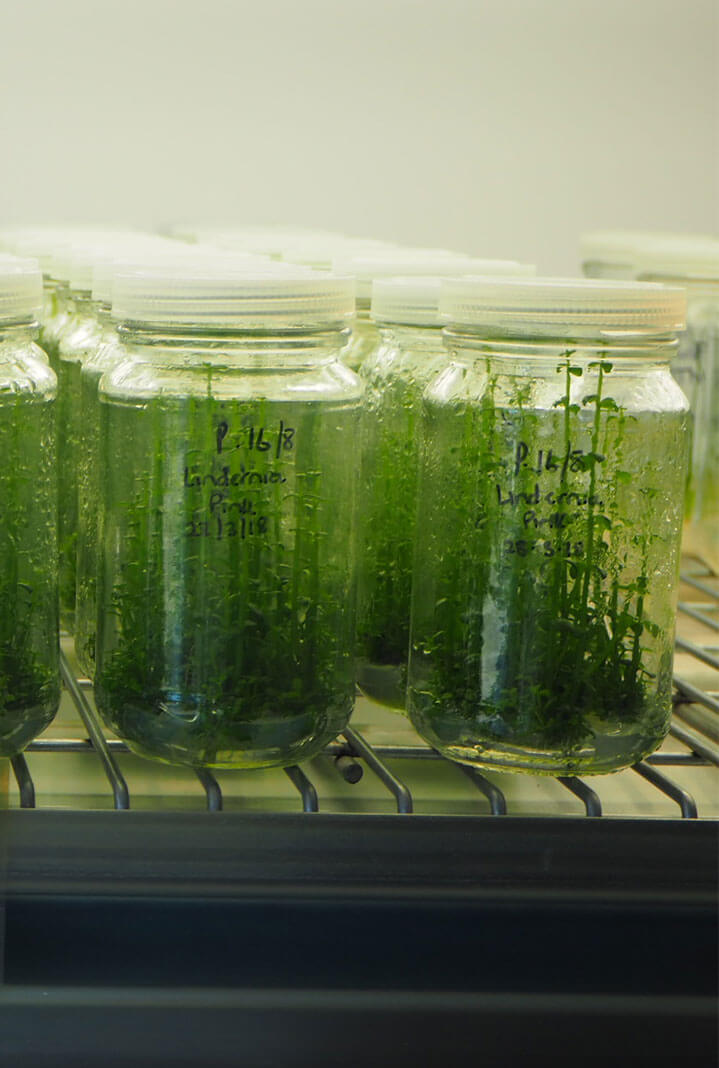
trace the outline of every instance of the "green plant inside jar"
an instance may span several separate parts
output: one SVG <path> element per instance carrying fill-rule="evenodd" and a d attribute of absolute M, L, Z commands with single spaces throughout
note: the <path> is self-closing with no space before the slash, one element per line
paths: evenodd
<path fill-rule="evenodd" d="M 537 410 L 530 398 L 534 385 L 521 378 L 500 386 L 495 363 L 487 362 L 484 394 L 476 405 L 443 405 L 428 401 L 425 476 L 420 498 L 418 536 L 431 548 L 418 554 L 411 672 L 410 711 L 424 734 L 458 759 L 502 764 L 493 748 L 523 750 L 533 770 L 602 770 L 612 763 L 613 738 L 636 732 L 641 755 L 664 735 L 670 710 L 673 618 L 660 584 L 673 584 L 678 560 L 670 545 L 680 523 L 686 455 L 685 411 L 634 413 L 626 410 L 610 389 L 614 367 L 610 359 L 581 360 L 569 349 L 556 367 L 564 388 L 549 410 Z"/>
<path fill-rule="evenodd" d="M 359 569 L 358 632 L 358 682 L 367 696 L 396 709 L 404 709 L 416 511 L 419 450 L 418 430 L 423 390 L 447 361 L 439 329 L 427 329 L 425 338 L 408 337 L 404 351 L 391 336 L 362 371 L 367 383 L 363 429 L 362 483 L 361 496 L 363 512 L 363 551 Z"/>
<path fill-rule="evenodd" d="M 208 365 L 206 396 L 154 397 L 143 404 L 108 403 L 101 393 L 101 447 L 112 472 L 101 528 L 104 545 L 124 539 L 120 571 L 100 570 L 99 600 L 108 606 L 99 619 L 96 684 L 101 710 L 115 729 L 140 753 L 183 763 L 217 766 L 261 766 L 298 761 L 319 736 L 330 740 L 345 724 L 353 699 L 351 555 L 354 547 L 332 531 L 345 529 L 344 510 L 354 506 L 352 458 L 346 444 L 357 432 L 358 404 L 329 406 L 265 399 L 222 399 L 222 372 Z"/>
<path fill-rule="evenodd" d="M 57 614 L 54 602 L 57 586 L 57 561 L 55 545 L 54 511 L 50 506 L 56 490 L 53 465 L 47 462 L 47 450 L 54 448 L 54 405 L 43 398 L 34 402 L 19 391 L 0 396 L 0 455 L 4 459 L 0 480 L 4 510 L 0 527 L 0 756 L 16 754 L 53 719 L 59 700 L 59 682 L 57 668 Z"/>

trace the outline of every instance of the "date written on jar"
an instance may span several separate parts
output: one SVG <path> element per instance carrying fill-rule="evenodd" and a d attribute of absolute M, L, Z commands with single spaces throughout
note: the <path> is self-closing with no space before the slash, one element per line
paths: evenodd
<path fill-rule="evenodd" d="M 216 450 L 218 455 L 234 449 L 243 449 L 254 452 L 269 453 L 276 458 L 280 458 L 282 454 L 292 451 L 295 446 L 295 428 L 286 425 L 283 419 L 277 424 L 271 427 L 259 426 L 242 426 L 239 431 L 231 430 L 229 423 L 223 420 L 216 426 Z"/>
<path fill-rule="evenodd" d="M 250 537 L 266 535 L 270 519 L 265 515 L 259 514 L 253 503 L 247 497 L 237 501 L 230 501 L 221 493 L 213 493 L 210 499 L 210 515 L 199 510 L 185 524 L 185 536 L 191 538 L 214 538 L 218 540 L 225 538 L 238 538 L 243 541 Z"/>
<path fill-rule="evenodd" d="M 505 539 L 503 543 L 503 550 L 506 555 L 516 555 L 522 557 L 526 557 L 533 553 L 538 553 L 548 558 L 559 556 L 569 559 L 577 559 L 585 557 L 585 543 L 581 540 L 573 542 L 569 541 L 531 540 L 530 539 Z"/>

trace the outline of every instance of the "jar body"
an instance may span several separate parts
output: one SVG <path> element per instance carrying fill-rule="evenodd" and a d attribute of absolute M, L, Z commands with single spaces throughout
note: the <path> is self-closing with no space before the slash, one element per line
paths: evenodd
<path fill-rule="evenodd" d="M 459 346 L 458 360 L 426 391 L 409 676 L 409 712 L 419 732 L 446 755 L 464 762 L 551 774 L 600 773 L 630 765 L 655 749 L 667 732 L 671 710 L 671 676 L 688 433 L 687 402 L 669 372 L 666 360 L 619 355 L 613 346 L 592 349 L 581 343 L 565 347 L 497 342 L 484 348 Z"/>
<path fill-rule="evenodd" d="M 108 322 L 106 326 L 106 338 L 94 353 L 90 353 L 82 362 L 80 372 L 80 410 L 82 414 L 78 435 L 77 480 L 78 503 L 77 511 L 76 583 L 74 642 L 78 663 L 86 676 L 92 679 L 95 671 L 97 566 L 98 511 L 103 481 L 100 463 L 99 436 L 100 429 L 99 384 L 102 375 L 128 356 Z"/>
<path fill-rule="evenodd" d="M 359 561 L 357 675 L 359 686 L 368 697 L 390 707 L 404 710 L 409 639 L 409 621 L 414 543 L 421 401 L 424 389 L 449 360 L 439 327 L 397 327 L 381 329 L 382 343 L 360 369 L 366 385 L 362 431 L 362 466 L 360 499 L 363 526 L 362 551 Z"/>
<path fill-rule="evenodd" d="M 139 348 L 128 342 L 129 359 L 104 376 L 100 384 L 100 453 L 104 484 L 100 514 L 96 696 L 101 716 L 136 752 L 168 762 L 211 767 L 256 767 L 291 764 L 315 754 L 347 724 L 354 698 L 355 552 L 353 540 L 357 495 L 357 439 L 362 389 L 359 379 L 334 359 L 298 364 L 268 343 L 254 357 L 245 345 L 230 351 Z"/>
<path fill-rule="evenodd" d="M 64 629 L 73 635 L 75 629 L 76 567 L 79 501 L 78 496 L 78 463 L 81 445 L 83 415 L 81 389 L 81 373 L 83 362 L 101 346 L 108 336 L 108 328 L 98 321 L 95 307 L 89 299 L 77 300 L 59 339 L 57 354 L 58 400 L 57 411 L 58 473 L 58 522 L 60 585 L 60 621 Z"/>
<path fill-rule="evenodd" d="M 699 555 L 715 574 L 719 574 L 719 292 L 713 301 L 699 303 L 693 308 L 690 301 L 688 328 L 697 350 L 696 364 L 698 373 L 696 400 L 693 410 L 694 420 L 689 484 L 684 539 L 685 550 Z"/>
<path fill-rule="evenodd" d="M 700 557 L 715 573 L 719 575 L 719 286 L 672 278 L 672 284 L 686 284 L 688 304 L 687 329 L 680 341 L 679 351 L 672 365 L 673 374 L 688 398 L 691 410 L 692 438 L 688 475 L 683 547 L 684 551 Z"/>
<path fill-rule="evenodd" d="M 0 527 L 0 756 L 12 756 L 23 750 L 53 719 L 59 703 L 60 690 L 57 597 L 58 586 L 56 525 L 57 495 L 55 459 L 55 412 L 56 380 L 41 350 L 27 339 L 13 339 L 0 335 L 0 493 L 3 505 Z"/>

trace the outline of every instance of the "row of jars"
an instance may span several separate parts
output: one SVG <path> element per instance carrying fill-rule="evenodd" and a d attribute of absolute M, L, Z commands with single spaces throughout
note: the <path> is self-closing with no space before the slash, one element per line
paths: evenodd
<path fill-rule="evenodd" d="M 78 609 L 69 619 L 103 719 L 139 753 L 171 762 L 218 767 L 288 765 L 313 755 L 347 725 L 356 685 L 381 702 L 406 709 L 420 733 L 445 754 L 463 761 L 555 773 L 610 771 L 654 750 L 669 726 L 674 618 L 688 433 L 687 402 L 669 372 L 684 314 L 684 293 L 659 285 L 531 279 L 518 265 L 504 265 L 505 276 L 438 280 L 461 271 L 454 265 L 425 278 L 375 280 L 370 321 L 381 334 L 358 361 L 347 331 L 355 305 L 353 283 L 314 271 L 240 266 L 215 256 L 141 268 L 119 265 L 96 269 L 101 308 L 68 304 L 52 289 L 42 337 L 62 380 L 56 412 L 65 435 L 58 473 L 79 483 L 60 490 L 60 504 L 77 510 L 65 525 L 66 607 Z M 19 750 L 50 720 L 57 703 L 54 579 L 52 373 L 27 338 L 33 315 L 15 316 L 7 331 L 6 394 L 23 400 L 16 369 L 32 365 L 23 408 L 5 409 L 18 451 L 7 450 L 8 501 L 3 532 L 16 569 L 14 611 L 5 611 L 8 691 L 0 742 L 5 753 Z"/>

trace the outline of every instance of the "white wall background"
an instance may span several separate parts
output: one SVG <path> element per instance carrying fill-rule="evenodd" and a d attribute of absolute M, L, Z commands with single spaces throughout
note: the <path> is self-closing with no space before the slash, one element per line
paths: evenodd
<path fill-rule="evenodd" d="M 575 272 L 578 234 L 589 227 L 616 226 L 719 231 L 719 3 L 715 0 L 307 0 L 125 0 L 2 0 L 0 7 L 0 222 L 122 220 L 147 225 L 188 217 L 241 222 L 293 221 L 418 244 L 433 244 L 536 261 L 545 272 Z"/>

